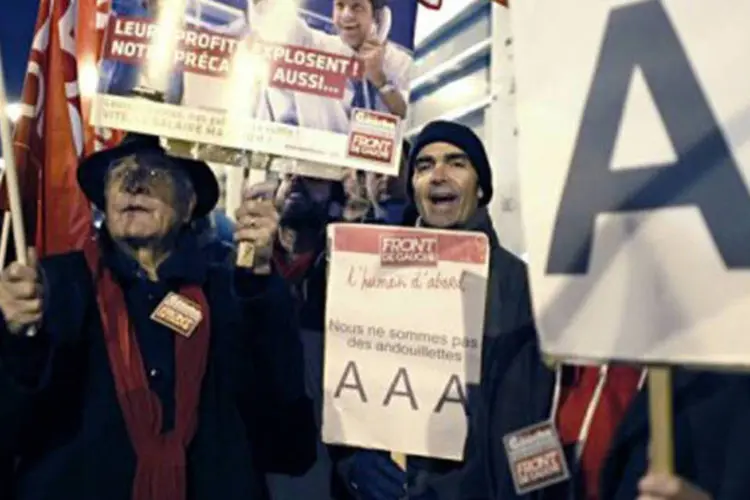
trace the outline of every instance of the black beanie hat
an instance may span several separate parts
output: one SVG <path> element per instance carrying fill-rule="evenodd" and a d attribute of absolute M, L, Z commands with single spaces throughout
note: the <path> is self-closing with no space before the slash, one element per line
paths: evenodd
<path fill-rule="evenodd" d="M 428 123 L 421 131 L 412 144 L 408 167 L 407 193 L 410 200 L 414 198 L 413 188 L 411 180 L 414 172 L 415 161 L 422 149 L 427 145 L 438 142 L 444 142 L 449 143 L 459 148 L 467 155 L 477 174 L 478 184 L 482 191 L 482 196 L 479 200 L 479 206 L 486 206 L 490 201 L 493 194 L 491 167 L 484 147 L 481 141 L 471 129 L 461 124 L 454 122 L 439 120 Z"/>

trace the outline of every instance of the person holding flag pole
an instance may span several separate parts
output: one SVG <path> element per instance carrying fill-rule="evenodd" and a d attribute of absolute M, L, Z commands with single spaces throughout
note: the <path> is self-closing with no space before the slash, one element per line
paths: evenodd
<path fill-rule="evenodd" d="M 315 427 L 310 400 L 305 396 L 302 353 L 295 318 L 286 312 L 292 307 L 287 287 L 278 275 L 261 271 L 276 229 L 277 215 L 249 193 L 243 201 L 234 239 L 254 249 L 253 269 L 206 263 L 191 223 L 212 211 L 220 194 L 216 178 L 206 163 L 168 157 L 155 137 L 131 134 L 118 146 L 89 155 L 77 169 L 78 185 L 89 201 L 106 215 L 100 231 L 85 240 L 83 249 L 36 260 L 33 250 L 0 272 L 0 459 L 14 464 L 8 498 L 158 500 L 207 499 L 268 500 L 265 473 L 303 474 L 315 458 Z M 16 249 L 26 248 L 20 196 L 8 122 L 2 120 L 2 138 L 6 159 L 6 176 Z M 4 89 L 0 83 L 0 110 L 5 106 Z"/>
<path fill-rule="evenodd" d="M 5 87 L 5 80 L 2 57 L 0 53 L 0 136 L 2 143 L 4 166 L 3 175 L 6 185 L 10 210 L 10 215 L 15 248 L 18 262 L 22 265 L 34 266 L 36 262 L 36 256 L 33 249 L 27 250 L 20 193 L 14 153 L 10 120 L 6 111 L 8 103 Z M 36 308 L 26 313 L 32 317 L 41 313 L 41 309 Z M 29 336 L 34 336 L 35 328 L 31 327 L 25 333 Z M 2 262 L 4 266 L 5 254 L 5 248 L 3 248 Z M 7 231 L 4 222 L 3 227 L 3 236 Z M 4 240 L 2 246 L 7 248 Z"/>

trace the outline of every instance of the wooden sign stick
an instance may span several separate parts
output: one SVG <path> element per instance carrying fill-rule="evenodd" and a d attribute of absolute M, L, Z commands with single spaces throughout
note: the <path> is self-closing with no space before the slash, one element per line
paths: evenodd
<path fill-rule="evenodd" d="M 662 366 L 648 368 L 649 411 L 650 427 L 651 433 L 649 470 L 654 473 L 673 474 L 674 470 L 673 416 L 673 397 L 671 381 L 671 368 Z"/>
<path fill-rule="evenodd" d="M 237 249 L 236 266 L 245 269 L 253 269 L 255 266 L 255 248 L 251 243 L 245 242 L 240 242 Z M 250 152 L 242 158 L 242 168 L 249 170 L 252 166 L 253 159 L 258 159 L 256 153 Z M 263 164 L 262 169 L 267 175 L 273 158 L 269 155 L 265 158 L 261 157 Z M 259 274 L 270 274 L 270 266 L 265 266 L 254 271 Z M 240 188 L 244 192 L 246 182 L 243 182 Z M 272 200 L 263 200 L 272 203 Z"/>
<path fill-rule="evenodd" d="M 402 453 L 392 452 L 391 454 L 391 458 L 401 469 L 405 471 L 407 466 L 407 459 L 406 455 Z"/>

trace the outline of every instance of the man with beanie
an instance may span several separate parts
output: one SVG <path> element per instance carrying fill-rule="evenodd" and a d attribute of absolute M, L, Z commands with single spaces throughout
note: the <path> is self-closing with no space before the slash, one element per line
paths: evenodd
<path fill-rule="evenodd" d="M 522 260 L 501 246 L 487 208 L 493 194 L 492 171 L 484 146 L 471 129 L 458 123 L 445 121 L 435 121 L 428 124 L 414 141 L 408 167 L 410 181 L 407 185 L 407 195 L 418 211 L 417 226 L 483 232 L 488 236 L 490 244 L 490 274 L 487 293 L 487 306 L 485 312 L 485 337 L 495 337 L 518 330 L 519 325 L 528 325 L 532 320 L 526 265 Z"/>
<path fill-rule="evenodd" d="M 490 241 L 490 275 L 488 283 L 484 333 L 485 344 L 490 343 L 492 338 L 511 334 L 532 321 L 526 266 L 521 260 L 501 246 L 486 207 L 493 195 L 492 172 L 482 141 L 468 128 L 455 122 L 435 121 L 425 126 L 413 143 L 408 165 L 407 195 L 418 211 L 417 226 L 483 232 Z M 403 488 L 408 481 L 408 498 L 453 499 L 458 495 L 460 463 L 426 458 L 409 457 L 406 474 L 392 462 L 387 454 L 375 451 L 359 451 L 352 456 L 347 470 L 343 470 L 350 488 L 357 492 L 357 498 L 368 500 L 398 499 L 407 494 Z M 475 388 L 469 388 L 470 407 Z"/>

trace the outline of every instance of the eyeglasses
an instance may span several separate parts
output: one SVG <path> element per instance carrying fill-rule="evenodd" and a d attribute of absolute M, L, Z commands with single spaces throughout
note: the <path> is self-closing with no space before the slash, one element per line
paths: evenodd
<path fill-rule="evenodd" d="M 150 157 L 138 157 L 133 155 L 122 159 L 119 159 L 111 165 L 107 175 L 108 181 L 120 181 L 126 178 L 134 175 L 160 182 L 168 180 L 173 178 L 176 171 L 173 165 L 165 158 L 156 156 Z"/>

